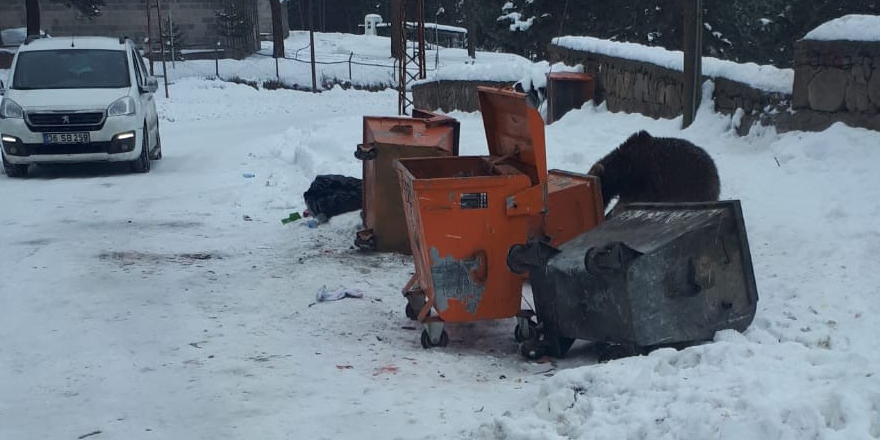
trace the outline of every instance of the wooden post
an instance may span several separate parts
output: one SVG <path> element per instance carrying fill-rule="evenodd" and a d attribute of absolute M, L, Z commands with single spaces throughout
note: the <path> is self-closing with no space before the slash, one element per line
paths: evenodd
<path fill-rule="evenodd" d="M 157 13 L 160 41 L 162 59 L 163 75 L 165 94 L 166 98 L 169 98 L 168 83 L 165 50 L 164 37 L 162 23 L 161 11 L 161 7 L 160 0 L 156 0 Z"/>
<path fill-rule="evenodd" d="M 313 5 L 316 0 L 309 0 L 309 6 L 308 10 L 309 16 L 309 27 L 310 49 L 310 58 L 312 82 L 312 92 L 317 93 L 316 71 L 315 58 L 314 31 L 314 10 Z"/>
<path fill-rule="evenodd" d="M 701 81 L 702 77 L 701 68 L 703 23 L 702 16 L 702 0 L 684 0 L 683 14 L 684 18 L 684 60 L 683 85 L 683 113 L 682 128 L 686 128 L 693 123 L 701 97 Z"/>

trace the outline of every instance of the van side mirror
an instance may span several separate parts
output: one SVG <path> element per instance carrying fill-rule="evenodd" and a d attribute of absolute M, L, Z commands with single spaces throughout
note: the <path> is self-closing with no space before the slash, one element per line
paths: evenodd
<path fill-rule="evenodd" d="M 0 96 L 4 96 L 5 92 L 5 85 L 3 81 L 1 79 L 0 82 Z"/>
<path fill-rule="evenodd" d="M 141 90 L 146 92 L 155 93 L 158 89 L 158 81 L 156 77 L 152 76 L 148 76 L 145 81 L 145 90 Z"/>

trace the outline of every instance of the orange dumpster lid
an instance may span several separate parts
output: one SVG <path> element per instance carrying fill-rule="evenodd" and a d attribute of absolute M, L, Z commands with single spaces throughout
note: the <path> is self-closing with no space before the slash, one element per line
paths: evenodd
<path fill-rule="evenodd" d="M 447 144 L 454 147 L 454 140 L 450 139 L 454 136 L 454 131 L 449 129 L 458 121 L 452 118 L 440 115 L 436 115 L 429 118 L 393 117 L 379 116 L 364 116 L 363 120 L 364 132 L 364 142 L 374 142 L 393 145 L 405 145 L 421 147 L 440 147 Z"/>
<path fill-rule="evenodd" d="M 479 100 L 490 156 L 508 159 L 522 164 L 521 171 L 529 175 L 534 185 L 547 180 L 547 173 L 544 122 L 539 112 L 527 103 L 526 94 L 514 91 L 480 86 L 478 90 Z"/>
<path fill-rule="evenodd" d="M 572 72 L 552 72 L 547 74 L 547 77 L 552 80 L 567 80 L 584 81 L 588 81 L 593 80 L 593 75 L 588 73 Z"/>

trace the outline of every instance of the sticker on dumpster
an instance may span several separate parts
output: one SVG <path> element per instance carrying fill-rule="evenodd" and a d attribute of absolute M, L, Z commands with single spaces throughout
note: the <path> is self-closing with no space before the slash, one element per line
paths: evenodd
<path fill-rule="evenodd" d="M 460 203 L 461 209 L 484 209 L 488 207 L 488 197 L 487 193 L 461 193 Z"/>
<path fill-rule="evenodd" d="M 471 277 L 471 272 L 479 268 L 481 262 L 478 258 L 458 261 L 449 256 L 441 258 L 437 247 L 432 247 L 430 251 L 431 255 L 431 271 L 437 310 L 443 312 L 449 308 L 448 300 L 452 299 L 457 300 L 464 305 L 466 310 L 472 314 L 476 314 L 477 308 L 485 290 L 485 286 L 476 284 Z"/>

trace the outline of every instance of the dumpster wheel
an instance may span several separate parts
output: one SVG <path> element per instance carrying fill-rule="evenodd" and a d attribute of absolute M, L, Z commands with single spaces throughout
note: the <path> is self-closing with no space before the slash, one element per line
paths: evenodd
<path fill-rule="evenodd" d="M 520 344 L 520 349 L 521 355 L 530 360 L 537 360 L 545 356 L 546 350 L 544 346 L 539 339 L 535 338 L 531 338 L 526 340 Z"/>
<path fill-rule="evenodd" d="M 523 319 L 517 318 L 518 323 L 514 330 L 514 337 L 516 342 L 521 343 L 530 339 L 537 339 L 538 333 L 537 323 L 529 319 Z"/>
<path fill-rule="evenodd" d="M 423 348 L 427 349 L 435 347 L 443 347 L 447 346 L 449 342 L 449 338 L 447 333 L 444 329 L 440 335 L 437 342 L 435 343 L 432 341 L 427 330 L 423 330 L 421 337 L 421 343 Z"/>

